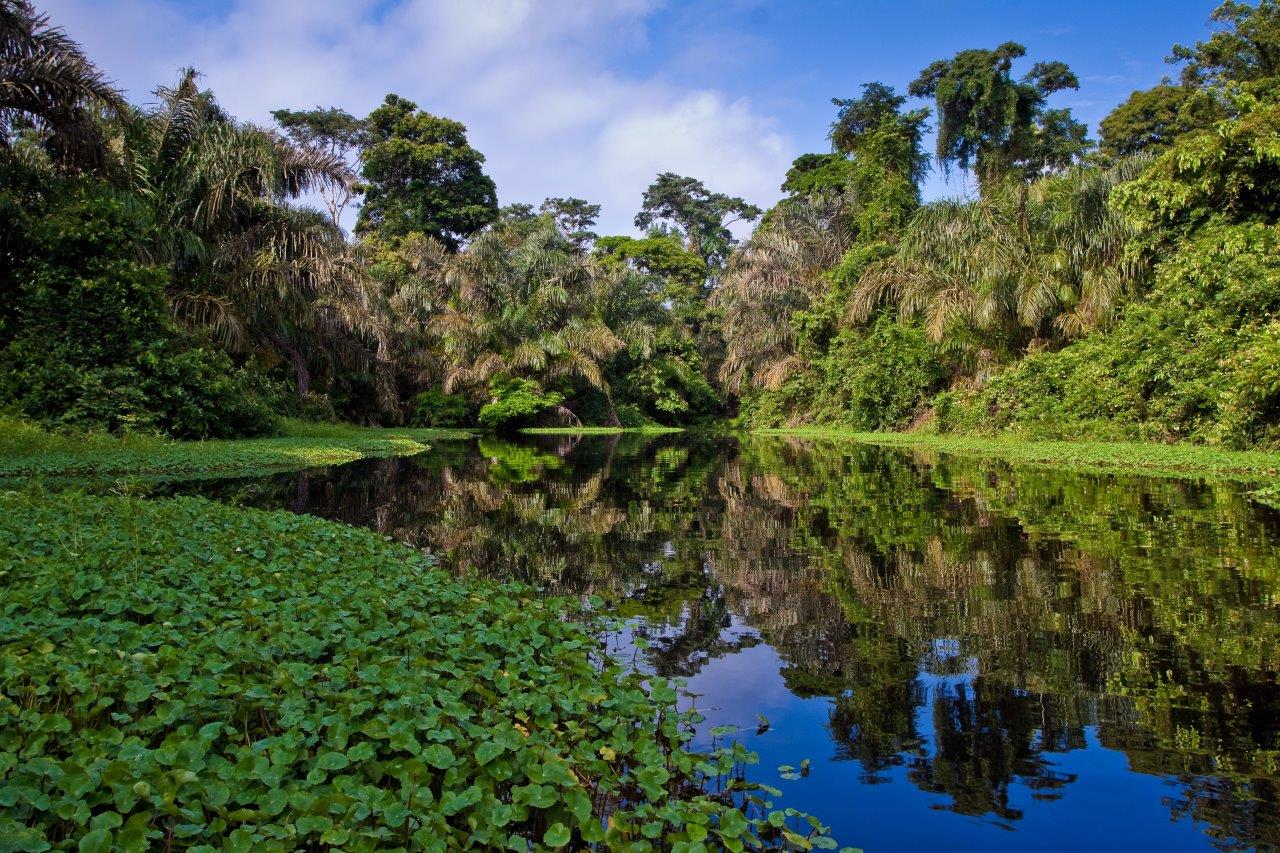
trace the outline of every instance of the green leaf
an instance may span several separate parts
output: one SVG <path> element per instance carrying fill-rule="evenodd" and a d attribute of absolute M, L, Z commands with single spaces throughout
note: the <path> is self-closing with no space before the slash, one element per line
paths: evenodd
<path fill-rule="evenodd" d="M 106 829 L 96 829 L 85 834 L 81 839 L 78 845 L 78 850 L 82 853 L 108 853 L 111 849 L 112 836 L 110 831 Z"/>
<path fill-rule="evenodd" d="M 563 824 L 559 822 L 554 822 L 547 830 L 543 837 L 544 843 L 553 848 L 559 848 L 568 844 L 571 838 L 570 830 Z"/>
<path fill-rule="evenodd" d="M 475 754 L 477 762 L 482 766 L 488 763 L 501 754 L 506 751 L 506 747 L 502 744 L 491 741 L 488 741 L 478 746 Z"/>

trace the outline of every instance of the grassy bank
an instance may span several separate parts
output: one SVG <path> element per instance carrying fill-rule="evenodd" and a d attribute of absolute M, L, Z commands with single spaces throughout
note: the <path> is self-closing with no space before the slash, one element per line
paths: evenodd
<path fill-rule="evenodd" d="M 799 428 L 762 430 L 753 434 L 791 436 L 803 438 L 852 441 L 883 446 L 916 448 L 970 457 L 994 458 L 1020 464 L 1098 471 L 1128 470 L 1156 476 L 1208 475 L 1251 482 L 1266 482 L 1280 474 L 1280 453 L 1256 451 L 1231 451 L 1187 444 L 1117 443 L 1021 440 L 1013 437 L 982 437 L 905 433 L 871 433 L 837 429 Z"/>
<path fill-rule="evenodd" d="M 584 427 L 538 427 L 521 429 L 520 433 L 528 435 L 616 435 L 626 433 L 630 434 L 655 435 L 684 432 L 682 427 L 650 426 L 626 428 L 621 427 L 586 426 Z"/>
<path fill-rule="evenodd" d="M 728 772 L 747 757 L 740 747 L 709 760 L 686 752 L 688 720 L 674 710 L 675 691 L 663 682 L 650 683 L 600 653 L 593 617 L 519 587 L 449 577 L 420 552 L 360 529 L 288 513 L 237 509 L 198 498 L 149 499 L 27 492 L 0 493 L 0 574 L 6 591 L 0 607 L 0 757 L 5 795 L 0 801 L 0 848 L 15 850 L 192 847 L 280 850 L 304 847 L 454 849 L 655 848 L 752 847 L 756 837 L 783 838 L 761 813 L 703 793 L 704 775 Z M 775 815 L 809 850 L 816 823 Z"/>
<path fill-rule="evenodd" d="M 370 456 L 409 455 L 427 450 L 429 442 L 467 437 L 466 431 L 431 429 L 382 429 L 284 420 L 281 435 L 267 438 L 186 442 L 147 436 L 116 436 L 105 434 L 64 435 L 46 432 L 28 423 L 0 417 L 0 478 L 43 476 L 166 476 L 247 475 L 343 463 Z"/>

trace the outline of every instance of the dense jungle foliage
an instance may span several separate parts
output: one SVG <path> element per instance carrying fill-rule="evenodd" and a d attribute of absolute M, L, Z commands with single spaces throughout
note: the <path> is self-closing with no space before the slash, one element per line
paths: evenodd
<path fill-rule="evenodd" d="M 231 117 L 190 68 L 143 108 L 127 103 L 75 43 L 24 0 L 0 3 L 0 248 L 4 256 L 0 320 L 0 408 L 52 427 L 204 438 L 271 434 L 281 416 L 420 426 L 685 425 L 734 418 L 748 427 L 823 424 L 870 430 L 934 424 L 940 430 L 1068 438 L 1183 439 L 1232 447 L 1274 447 L 1280 440 L 1280 327 L 1276 327 L 1280 147 L 1280 2 L 1228 0 L 1213 12 L 1209 37 L 1171 51 L 1181 76 L 1130 97 L 1101 122 L 1098 141 L 1054 99 L 1080 82 L 1063 62 L 1031 59 L 1017 42 L 963 51 L 928 65 L 904 92 L 869 81 L 857 97 L 836 98 L 830 152 L 799 156 L 781 184 L 786 197 L 768 211 L 673 172 L 656 176 L 633 221 L 642 237 L 594 233 L 601 207 L 578 197 L 504 206 L 461 122 L 431 114 L 395 93 L 365 118 L 333 108 L 275 110 L 273 129 Z M 933 167 L 973 177 L 973 196 L 922 202 L 920 185 Z M 730 225 L 756 222 L 753 234 L 740 244 Z M 353 234 L 342 231 L 343 212 L 358 204 Z M 319 197 L 325 212 L 301 203 Z"/>

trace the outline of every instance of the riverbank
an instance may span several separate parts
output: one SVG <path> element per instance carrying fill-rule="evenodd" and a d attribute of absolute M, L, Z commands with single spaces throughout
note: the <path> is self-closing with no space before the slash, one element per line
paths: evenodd
<path fill-rule="evenodd" d="M 0 807 L 0 833 L 7 849 L 40 850 L 78 838 L 81 849 L 140 849 L 169 845 L 278 849 L 308 846 L 462 848 L 473 847 L 695 846 L 754 847 L 784 824 L 798 849 L 833 845 L 806 818 L 764 812 L 702 791 L 748 758 L 741 746 L 706 761 L 687 750 L 689 719 L 675 710 L 676 692 L 662 680 L 647 680 L 601 653 L 596 618 L 569 600 L 543 598 L 530 588 L 448 576 L 421 552 L 364 530 L 307 516 L 231 507 L 199 498 L 144 499 L 33 491 L 0 493 L 0 570 L 7 592 L 0 672 L 0 760 L 11 796 Z"/>
<path fill-rule="evenodd" d="M 1280 474 L 1280 453 L 1261 451 L 1235 451 L 1185 444 L 1076 442 L 1024 440 L 1010 437 L 981 437 L 910 433 L 861 432 L 850 430 L 819 428 L 757 430 L 752 435 L 786 436 L 819 440 L 850 441 L 881 446 L 912 448 L 969 457 L 991 458 L 1019 464 L 1097 472 L 1131 471 L 1154 476 L 1186 476 L 1205 475 L 1260 484 L 1270 482 Z"/>
<path fill-rule="evenodd" d="M 518 431 L 522 434 L 529 435 L 617 435 L 624 434 L 657 435 L 685 432 L 684 428 L 680 427 L 654 426 L 624 428 L 620 427 L 592 426 L 578 427 L 541 427 L 525 428 Z"/>
<path fill-rule="evenodd" d="M 0 441 L 0 478 L 85 476 L 197 477 L 227 475 L 249 475 L 344 463 L 367 457 L 411 455 L 428 450 L 430 442 L 468 438 L 472 434 L 464 430 L 404 428 L 370 428 L 289 420 L 283 421 L 281 435 L 263 438 L 199 441 L 177 441 L 148 436 L 116 436 L 104 434 L 62 435 L 47 432 L 25 422 L 6 418 L 0 421 L 5 436 Z"/>

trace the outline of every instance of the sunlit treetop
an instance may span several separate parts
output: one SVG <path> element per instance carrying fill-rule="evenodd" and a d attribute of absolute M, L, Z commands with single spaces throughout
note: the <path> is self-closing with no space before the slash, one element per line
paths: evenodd
<path fill-rule="evenodd" d="M 1169 58 L 1170 63 L 1183 64 L 1182 81 L 1187 86 L 1222 86 L 1234 83 L 1252 83 L 1280 77 L 1280 2 L 1276 0 L 1260 0 L 1257 4 L 1228 0 L 1212 12 L 1211 21 L 1223 26 L 1207 39 L 1192 46 L 1175 45 Z"/>
<path fill-rule="evenodd" d="M 974 171 L 983 187 L 1010 175 L 1027 179 L 1069 165 L 1089 149 L 1086 128 L 1065 110 L 1049 110 L 1046 100 L 1054 93 L 1079 87 L 1079 80 L 1067 65 L 1057 61 L 1036 63 L 1020 78 L 1013 77 L 1013 63 L 1027 54 L 1024 45 L 1008 41 L 992 50 L 976 49 L 961 51 L 950 59 L 936 61 L 925 68 L 907 89 L 913 97 L 935 99 L 937 111 L 937 157 L 944 169 L 953 166 Z"/>

